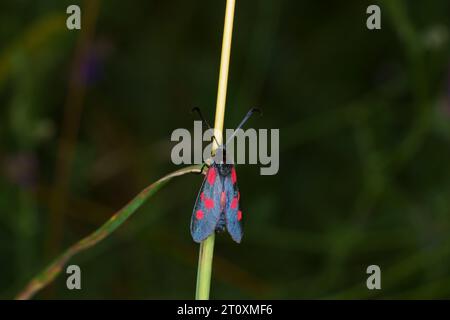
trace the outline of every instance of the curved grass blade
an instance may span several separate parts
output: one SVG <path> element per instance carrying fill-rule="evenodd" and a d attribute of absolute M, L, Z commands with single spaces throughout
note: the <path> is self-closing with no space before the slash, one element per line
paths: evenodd
<path fill-rule="evenodd" d="M 176 171 L 165 176 L 146 188 L 121 209 L 114 214 L 110 219 L 95 231 L 86 237 L 82 239 L 70 247 L 58 257 L 40 273 L 32 279 L 24 289 L 17 295 L 16 299 L 21 300 L 25 300 L 29 299 L 48 284 L 55 279 L 69 259 L 78 253 L 93 246 L 105 238 L 113 232 L 133 214 L 145 201 L 159 190 L 163 186 L 173 178 L 182 175 L 195 172 L 199 173 L 201 169 L 201 165 L 194 165 Z"/>

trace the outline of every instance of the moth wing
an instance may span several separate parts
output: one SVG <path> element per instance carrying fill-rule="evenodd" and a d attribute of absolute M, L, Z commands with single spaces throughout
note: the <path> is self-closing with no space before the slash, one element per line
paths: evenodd
<path fill-rule="evenodd" d="M 214 232 L 220 216 L 221 211 L 220 206 L 220 199 L 223 187 L 222 179 L 220 175 L 217 167 L 213 165 L 208 170 L 199 193 L 196 200 L 192 214 L 190 227 L 193 240 L 199 243 L 207 238 L 210 234 Z"/>
<path fill-rule="evenodd" d="M 230 175 L 226 176 L 224 182 L 224 190 L 226 197 L 225 214 L 226 224 L 227 230 L 234 241 L 240 243 L 243 235 L 242 218 L 242 212 L 240 209 L 239 199 L 240 201 L 240 195 L 237 183 L 236 174 L 235 168 L 233 167 Z"/>

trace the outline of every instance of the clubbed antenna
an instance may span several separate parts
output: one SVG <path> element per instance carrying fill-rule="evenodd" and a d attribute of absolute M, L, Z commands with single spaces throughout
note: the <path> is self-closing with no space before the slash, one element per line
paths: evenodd
<path fill-rule="evenodd" d="M 206 124 L 207 127 L 212 130 L 211 126 L 209 124 L 203 116 L 199 108 L 198 107 L 194 107 L 191 111 L 192 112 L 197 112 L 200 118 L 204 124 Z M 214 135 L 211 137 L 214 139 L 218 146 L 220 146 L 220 145 Z"/>
<path fill-rule="evenodd" d="M 237 132 L 245 123 L 255 112 L 259 113 L 261 115 L 262 113 L 260 109 L 256 108 L 251 108 L 241 122 L 235 130 L 233 134 L 227 141 L 225 145 L 226 145 L 233 139 Z"/>

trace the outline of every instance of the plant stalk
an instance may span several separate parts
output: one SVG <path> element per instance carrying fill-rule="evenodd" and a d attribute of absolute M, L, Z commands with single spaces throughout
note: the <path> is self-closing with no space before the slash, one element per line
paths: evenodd
<path fill-rule="evenodd" d="M 214 132 L 217 142 L 213 144 L 212 151 L 213 155 L 222 142 L 224 118 L 225 112 L 226 98 L 228 78 L 230 58 L 233 26 L 235 4 L 235 0 L 227 0 L 226 7 L 221 57 L 218 88 L 216 107 L 214 128 Z M 209 298 L 213 256 L 214 250 L 215 234 L 213 233 L 200 244 L 197 280 L 196 294 L 195 298 L 198 300 L 209 300 Z"/>

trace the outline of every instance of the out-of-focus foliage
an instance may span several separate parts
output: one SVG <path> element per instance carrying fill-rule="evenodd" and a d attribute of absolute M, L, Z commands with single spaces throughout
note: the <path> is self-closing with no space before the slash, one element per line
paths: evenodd
<path fill-rule="evenodd" d="M 264 110 L 264 117 L 252 119 L 247 126 L 280 129 L 280 172 L 274 176 L 261 176 L 257 165 L 241 165 L 237 169 L 246 218 L 244 242 L 238 246 L 225 235 L 217 236 L 211 298 L 441 298 L 450 297 L 450 150 L 449 1 L 441 0 L 429 2 L 390 0 L 376 2 L 382 9 L 382 30 L 370 31 L 366 28 L 366 1 L 237 1 L 225 127 L 234 127 L 250 107 L 257 106 Z M 97 228 L 144 187 L 177 167 L 170 162 L 170 135 L 175 128 L 193 126 L 191 108 L 198 105 L 212 121 L 215 104 L 225 1 L 62 1 L 46 0 L 34 1 L 2 0 L 0 6 L 0 298 L 11 298 L 58 253 Z M 190 298 L 194 296 L 198 245 L 190 239 L 189 220 L 202 177 L 194 175 L 180 178 L 160 192 L 110 238 L 73 259 L 82 269 L 82 291 L 67 291 L 64 274 L 36 298 Z M 67 5 L 80 4 L 85 25 L 82 31 L 68 31 L 65 26 Z M 382 291 L 366 290 L 366 268 L 375 263 L 382 269 Z"/>

